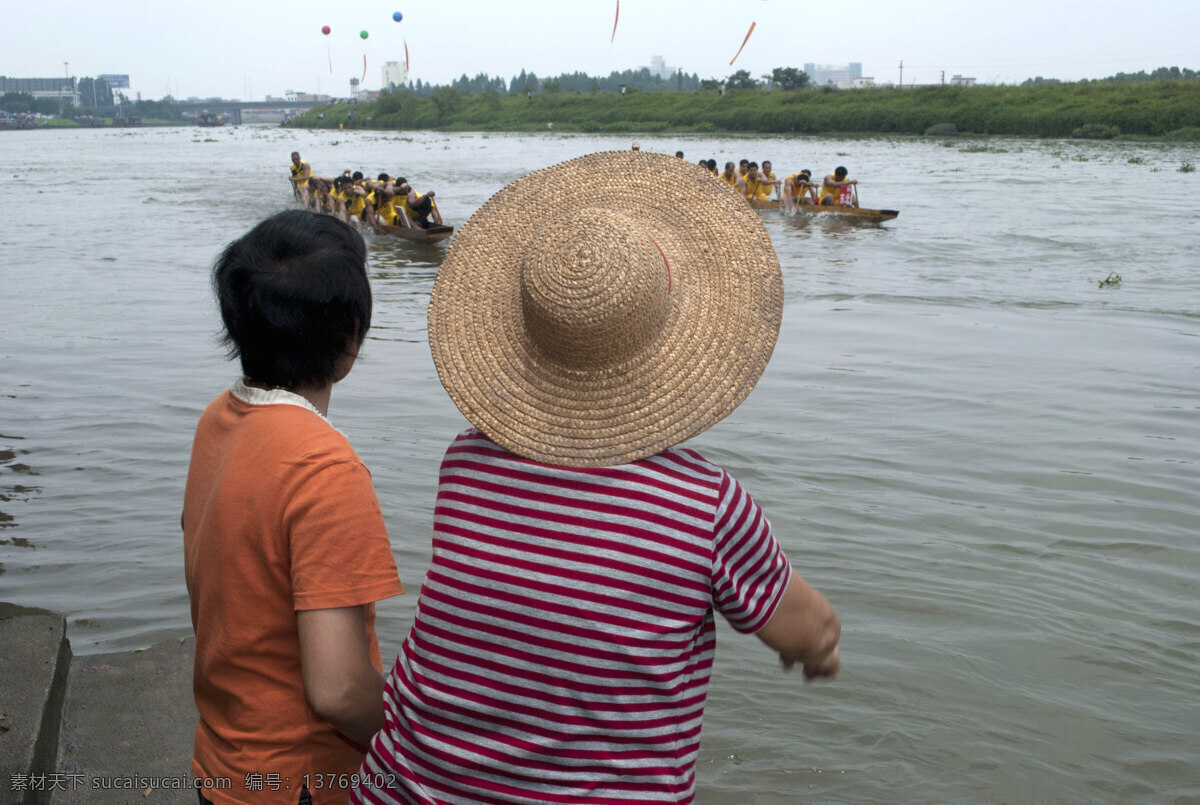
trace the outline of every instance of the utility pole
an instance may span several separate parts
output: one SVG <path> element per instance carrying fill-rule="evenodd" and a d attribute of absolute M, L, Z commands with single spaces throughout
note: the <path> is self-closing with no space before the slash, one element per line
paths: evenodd
<path fill-rule="evenodd" d="M 903 60 L 901 59 L 899 63 L 899 86 L 902 90 L 903 86 Z"/>
<path fill-rule="evenodd" d="M 945 71 L 941 69 L 941 83 L 944 87 L 945 83 Z"/>
<path fill-rule="evenodd" d="M 60 85 L 59 97 L 60 101 L 60 117 L 62 117 L 64 113 L 63 92 L 63 86 Z M 69 62 L 64 61 L 64 77 L 69 80 Z"/>

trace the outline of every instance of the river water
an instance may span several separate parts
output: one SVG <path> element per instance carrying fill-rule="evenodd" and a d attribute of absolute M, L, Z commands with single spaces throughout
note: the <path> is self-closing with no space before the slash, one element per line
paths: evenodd
<path fill-rule="evenodd" d="M 698 773 L 701 803 L 1032 801 L 1200 802 L 1200 252 L 1200 175 L 1177 170 L 1200 159 L 1196 146 L 1056 141 L 642 137 L 643 149 L 718 159 L 772 159 L 780 173 L 848 165 L 864 206 L 900 209 L 895 222 L 863 226 L 761 213 L 782 263 L 787 297 L 779 345 L 756 391 L 731 417 L 689 444 L 729 469 L 762 504 L 797 569 L 833 601 L 843 620 L 843 675 L 834 683 L 805 685 L 753 639 L 722 630 Z M 237 375 L 217 346 L 218 319 L 207 274 L 222 245 L 291 199 L 284 179 L 289 152 L 297 148 L 320 174 L 351 168 L 407 175 L 420 190 L 436 189 L 446 222 L 460 224 L 498 188 L 531 170 L 596 150 L 628 147 L 630 138 L 557 135 L 311 132 L 241 126 L 237 129 L 17 131 L 0 135 L 0 174 L 9 190 L 0 246 L 0 600 L 64 611 L 76 654 L 128 649 L 190 634 L 178 522 L 192 430 L 204 405 Z M 368 237 L 376 316 L 361 362 L 334 394 L 331 415 L 372 469 L 408 596 L 380 604 L 379 628 L 386 661 L 406 634 L 428 556 L 436 470 L 446 443 L 465 423 L 439 385 L 426 344 L 425 307 L 444 248 Z M 1121 283 L 1097 287 L 1114 270 Z"/>

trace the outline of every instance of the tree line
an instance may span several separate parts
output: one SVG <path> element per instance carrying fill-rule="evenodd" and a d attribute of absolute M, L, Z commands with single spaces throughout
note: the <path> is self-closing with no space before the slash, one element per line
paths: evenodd
<path fill-rule="evenodd" d="M 892 87 L 841 91 L 826 87 L 767 92 L 760 88 L 742 89 L 727 81 L 725 93 L 708 89 L 667 93 L 646 92 L 581 94 L 543 92 L 516 96 L 494 90 L 472 95 L 448 86 L 435 87 L 427 98 L 401 92 L 383 93 L 376 102 L 328 107 L 296 117 L 291 124 L 304 127 L 518 131 L 547 130 L 607 133 L 640 132 L 729 132 L 817 134 L 870 133 L 951 136 L 958 134 L 1112 138 L 1117 136 L 1200 141 L 1200 78 L 1173 80 L 958 87 L 937 85 L 903 89 Z"/>

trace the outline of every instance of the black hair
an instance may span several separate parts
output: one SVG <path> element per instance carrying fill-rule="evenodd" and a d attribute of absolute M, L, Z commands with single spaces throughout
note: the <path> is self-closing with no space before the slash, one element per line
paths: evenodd
<path fill-rule="evenodd" d="M 407 184 L 407 179 L 404 177 L 396 177 L 394 180 L 394 186 L 398 187 L 403 184 Z"/>
<path fill-rule="evenodd" d="M 360 171 L 354 171 L 352 175 L 352 180 L 358 180 L 364 178 L 364 174 Z"/>
<path fill-rule="evenodd" d="M 848 173 L 847 169 L 843 166 L 839 166 L 835 169 L 834 174 L 836 175 L 840 174 L 841 175 L 845 175 Z"/>
<path fill-rule="evenodd" d="M 802 169 L 802 170 L 798 172 L 807 176 L 811 176 L 811 170 L 809 169 Z"/>
<path fill-rule="evenodd" d="M 707 164 L 710 170 L 715 170 L 717 163 L 714 158 L 710 158 L 707 160 Z"/>
<path fill-rule="evenodd" d="M 228 357 L 239 357 L 245 378 L 265 385 L 290 389 L 317 387 L 337 379 L 337 363 L 351 347 L 360 347 L 371 324 L 372 300 L 366 269 L 366 245 L 355 229 L 334 217 L 301 210 L 287 210 L 267 219 L 227 246 L 214 266 L 212 281 L 224 324 L 223 342 L 228 348 Z"/>
<path fill-rule="evenodd" d="M 756 169 L 759 167 L 757 162 L 750 162 L 748 166 L 748 167 L 752 167 Z"/>
<path fill-rule="evenodd" d="M 390 178 L 388 174 L 384 172 L 379 174 L 377 178 L 378 181 L 386 181 Z"/>

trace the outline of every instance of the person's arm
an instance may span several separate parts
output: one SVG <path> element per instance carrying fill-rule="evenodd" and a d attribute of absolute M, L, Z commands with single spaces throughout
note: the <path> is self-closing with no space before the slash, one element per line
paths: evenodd
<path fill-rule="evenodd" d="M 331 609 L 301 610 L 296 613 L 300 646 L 302 678 L 306 697 L 313 710 L 343 734 L 362 745 L 367 745 L 383 725 L 383 677 L 371 663 L 367 638 L 365 609 L 362 605 Z"/>
<path fill-rule="evenodd" d="M 776 610 L 766 625 L 756 633 L 761 640 L 778 652 L 785 668 L 789 669 L 797 662 L 802 663 L 805 679 L 832 678 L 841 670 L 838 646 L 840 635 L 840 621 L 835 611 L 824 596 L 793 571 L 788 586 Z"/>

